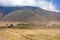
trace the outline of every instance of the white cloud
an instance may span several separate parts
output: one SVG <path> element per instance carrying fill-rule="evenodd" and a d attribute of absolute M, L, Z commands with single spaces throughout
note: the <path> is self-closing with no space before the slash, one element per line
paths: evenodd
<path fill-rule="evenodd" d="M 35 1 L 36 0 L 23 0 L 19 1 L 15 0 L 13 3 L 13 5 L 17 5 L 24 6 L 34 6 L 36 4 Z"/>
<path fill-rule="evenodd" d="M 58 11 L 55 6 L 52 2 L 49 2 L 45 0 L 0 0 L 0 5 L 3 6 L 36 6 L 46 10 L 53 11 L 57 12 Z M 51 0 L 51 1 L 52 1 L 53 0 Z"/>
<path fill-rule="evenodd" d="M 0 5 L 5 6 L 35 6 L 36 2 L 35 0 L 0 0 Z"/>
<path fill-rule="evenodd" d="M 51 2 L 53 1 L 49 2 L 45 0 L 40 0 L 40 1 L 37 6 L 41 7 L 41 8 L 46 10 L 58 12 L 58 11 L 55 6 L 56 5 Z"/>

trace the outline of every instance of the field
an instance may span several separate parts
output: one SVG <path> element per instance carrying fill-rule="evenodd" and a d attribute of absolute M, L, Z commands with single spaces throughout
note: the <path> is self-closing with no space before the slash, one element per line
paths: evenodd
<path fill-rule="evenodd" d="M 11 28 L 3 28 L 5 29 L 0 29 L 0 40 L 60 40 L 60 29 L 30 29 L 32 30 L 28 29 L 23 29 Z"/>

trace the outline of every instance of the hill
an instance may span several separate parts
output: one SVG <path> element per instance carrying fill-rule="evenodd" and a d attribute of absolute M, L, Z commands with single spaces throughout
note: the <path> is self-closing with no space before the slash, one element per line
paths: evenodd
<path fill-rule="evenodd" d="M 5 15 L 1 20 L 2 21 L 13 21 L 22 22 L 26 22 L 38 24 L 43 23 L 43 24 L 47 23 L 51 21 L 60 21 L 60 13 L 58 12 L 53 12 L 47 11 L 37 7 L 26 6 L 24 7 L 20 7 L 20 9 L 15 10 Z"/>

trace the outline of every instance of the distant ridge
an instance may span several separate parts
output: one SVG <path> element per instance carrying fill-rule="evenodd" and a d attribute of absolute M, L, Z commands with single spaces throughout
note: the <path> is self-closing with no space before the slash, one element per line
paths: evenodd
<path fill-rule="evenodd" d="M 16 8 L 15 10 L 5 15 L 1 20 L 2 21 L 17 21 L 22 22 L 20 21 L 25 22 L 29 22 L 36 23 L 34 22 L 41 23 L 46 23 L 50 21 L 60 21 L 60 13 L 58 12 L 53 12 L 47 11 L 37 7 L 26 6 L 24 7 Z"/>

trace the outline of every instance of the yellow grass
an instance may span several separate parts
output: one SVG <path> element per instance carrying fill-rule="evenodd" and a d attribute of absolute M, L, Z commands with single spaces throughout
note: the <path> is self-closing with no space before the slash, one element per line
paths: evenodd
<path fill-rule="evenodd" d="M 0 40 L 2 39 L 3 40 L 60 40 L 60 29 L 36 29 L 32 30 L 24 29 L 17 29 L 11 28 L 8 28 L 4 29 L 0 29 Z"/>

